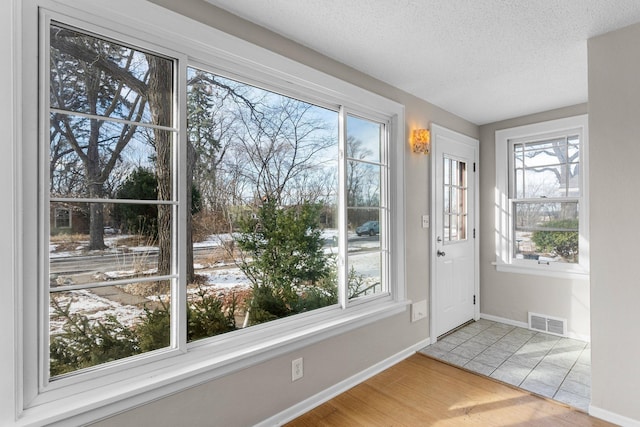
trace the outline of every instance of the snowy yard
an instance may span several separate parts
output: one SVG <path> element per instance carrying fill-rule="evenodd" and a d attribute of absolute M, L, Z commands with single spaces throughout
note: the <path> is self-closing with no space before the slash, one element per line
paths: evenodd
<path fill-rule="evenodd" d="M 70 304 L 70 313 L 83 314 L 91 320 L 104 319 L 108 316 L 115 316 L 124 326 L 133 326 L 144 313 L 145 302 L 156 303 L 161 299 L 167 300 L 169 296 L 137 296 L 127 303 L 120 298 L 109 296 L 118 293 L 122 295 L 123 291 L 112 286 L 106 286 L 95 290 L 89 289 L 53 292 L 52 295 L 62 307 Z M 194 243 L 194 248 L 200 254 L 193 265 L 198 276 L 206 278 L 199 287 L 208 293 L 224 295 L 234 291 L 248 290 L 252 284 L 233 261 L 211 255 L 233 239 L 231 234 L 210 235 L 205 241 Z M 379 241 L 361 240 L 354 236 L 354 242 L 350 241 L 349 248 L 349 266 L 354 268 L 356 272 L 370 282 L 379 281 L 380 261 Z M 109 247 L 99 255 L 123 253 L 125 251 L 130 254 L 146 254 L 158 251 L 156 247 L 144 245 L 123 247 L 121 242 L 130 241 L 132 236 L 105 236 L 105 244 Z M 59 250 L 59 244 L 50 244 L 50 257 L 51 261 L 64 259 L 69 260 L 76 258 L 81 260 L 88 255 L 96 255 L 95 251 L 89 254 L 82 248 L 86 242 L 81 242 L 71 250 Z M 99 277 L 105 280 L 125 279 L 140 274 L 141 270 L 121 269 L 117 263 L 98 273 L 93 273 L 91 277 Z M 337 254 L 337 248 L 333 243 L 337 238 L 337 230 L 325 230 L 322 236 L 326 243 L 325 254 Z M 50 304 L 50 334 L 62 333 L 63 321 L 56 316 L 54 307 Z M 57 278 L 59 284 L 75 284 L 77 279 L 72 275 L 64 276 L 67 283 Z M 188 292 L 193 295 L 198 291 L 197 287 L 189 287 Z M 142 273 L 153 274 L 154 269 L 148 269 Z"/>

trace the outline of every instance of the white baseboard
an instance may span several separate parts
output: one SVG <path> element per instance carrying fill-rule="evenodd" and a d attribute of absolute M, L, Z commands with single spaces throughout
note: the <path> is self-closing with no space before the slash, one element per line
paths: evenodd
<path fill-rule="evenodd" d="M 523 322 L 517 321 L 510 319 L 492 315 L 481 313 L 479 318 L 506 324 L 513 326 L 520 327 L 528 329 L 529 326 L 527 322 Z"/>
<path fill-rule="evenodd" d="M 529 328 L 528 322 L 523 322 L 517 321 L 510 319 L 492 315 L 481 313 L 480 318 L 510 325 L 527 329 Z M 575 339 L 587 342 L 590 342 L 590 336 L 578 334 L 572 332 L 568 332 L 566 336 L 569 338 Z"/>
<path fill-rule="evenodd" d="M 594 417 L 625 427 L 640 427 L 640 421 L 629 418 L 594 406 L 590 404 L 589 410 L 589 414 Z"/>
<path fill-rule="evenodd" d="M 322 391 L 275 415 L 255 425 L 258 427 L 267 427 L 280 426 L 308 412 L 318 406 L 361 383 L 390 367 L 398 363 L 414 354 L 419 350 L 431 344 L 431 339 L 428 338 L 408 348 L 340 382 L 329 388 Z"/>

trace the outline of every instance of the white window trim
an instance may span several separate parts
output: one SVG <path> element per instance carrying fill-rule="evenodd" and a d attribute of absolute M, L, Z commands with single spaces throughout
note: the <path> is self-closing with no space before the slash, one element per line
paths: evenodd
<path fill-rule="evenodd" d="M 14 148 L 20 160 L 16 161 L 15 181 L 20 184 L 14 189 L 14 218 L 21 218 L 15 236 L 25 236 L 17 241 L 15 294 L 16 353 L 16 425 L 42 425 L 59 422 L 81 424 L 103 418 L 251 366 L 280 355 L 406 311 L 407 307 L 405 278 L 404 221 L 404 106 L 356 86 L 145 1 L 117 0 L 106 2 L 94 0 L 13 0 L 15 35 L 13 59 L 16 67 L 13 83 L 20 113 L 16 113 Z M 262 82 L 291 96 L 331 106 L 341 105 L 346 109 L 386 123 L 389 130 L 389 247 L 390 258 L 388 274 L 390 293 L 349 304 L 348 309 L 334 306 L 240 331 L 222 347 L 217 337 L 190 346 L 187 352 L 175 349 L 161 350 L 130 359 L 108 363 L 106 376 L 92 372 L 59 380 L 44 387 L 38 380 L 38 362 L 39 318 L 38 294 L 33 285 L 39 278 L 31 260 L 37 259 L 37 234 L 38 177 L 33 173 L 39 134 L 33 125 L 38 119 L 38 63 L 38 6 L 103 28 L 108 33 L 115 32 L 184 53 L 191 63 L 214 63 L 228 74 L 237 73 L 245 81 Z"/>
<path fill-rule="evenodd" d="M 589 279 L 589 274 L 588 201 L 589 203 L 588 178 L 588 114 L 576 116 L 510 128 L 496 131 L 495 136 L 496 176 L 495 199 L 495 218 L 496 270 L 505 272 L 538 275 L 572 279 Z M 581 192 L 579 214 L 580 233 L 579 238 L 580 255 L 578 264 L 561 263 L 539 264 L 535 261 L 514 259 L 512 247 L 513 243 L 511 220 L 512 205 L 509 196 L 509 140 L 528 138 L 534 139 L 540 137 L 562 133 L 576 129 L 580 136 L 580 164 Z"/>

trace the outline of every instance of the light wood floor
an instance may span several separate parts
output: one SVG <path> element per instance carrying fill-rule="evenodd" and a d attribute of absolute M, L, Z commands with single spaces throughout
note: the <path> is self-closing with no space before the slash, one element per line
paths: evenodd
<path fill-rule="evenodd" d="M 322 426 L 397 426 L 555 426 L 611 426 L 611 424 L 559 403 L 536 396 L 519 389 L 438 361 L 421 354 L 416 354 L 285 425 L 289 427 Z"/>

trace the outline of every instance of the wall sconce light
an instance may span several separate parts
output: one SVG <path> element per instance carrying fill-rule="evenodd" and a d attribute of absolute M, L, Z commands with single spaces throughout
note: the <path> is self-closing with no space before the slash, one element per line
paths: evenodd
<path fill-rule="evenodd" d="M 416 129 L 412 131 L 412 147 L 414 153 L 418 153 L 429 154 L 430 148 L 430 131 L 427 129 Z"/>

